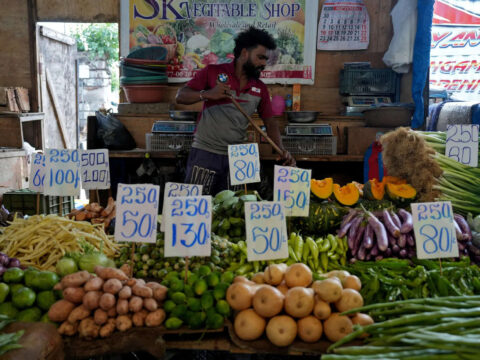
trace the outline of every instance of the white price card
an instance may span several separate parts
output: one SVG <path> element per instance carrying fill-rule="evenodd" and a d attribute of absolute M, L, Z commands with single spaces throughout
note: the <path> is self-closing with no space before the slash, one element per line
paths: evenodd
<path fill-rule="evenodd" d="M 448 157 L 468 166 L 477 167 L 478 165 L 478 153 L 479 125 L 449 125 L 447 128 L 447 134 L 445 154 Z"/>
<path fill-rule="evenodd" d="M 31 169 L 29 179 L 29 189 L 38 192 L 43 192 L 44 188 L 45 172 L 45 156 L 40 153 L 32 153 L 31 156 Z"/>
<path fill-rule="evenodd" d="M 46 175 L 44 185 L 44 195 L 69 196 L 79 196 L 81 187 L 80 172 L 79 151 L 76 149 L 46 149 L 45 154 L 45 169 Z"/>
<path fill-rule="evenodd" d="M 260 182 L 260 165 L 258 145 L 257 143 L 247 143 L 249 144 L 228 145 L 228 151 L 230 175 L 230 182 L 232 186 L 235 185 Z"/>
<path fill-rule="evenodd" d="M 160 188 L 158 185 L 144 184 L 122 184 L 118 184 L 116 203 L 116 216 L 114 237 L 116 241 L 134 242 L 155 243 L 156 241 L 157 220 L 159 203 Z"/>
<path fill-rule="evenodd" d="M 82 150 L 80 162 L 81 164 L 81 171 L 82 187 L 87 190 L 100 189 L 110 189 L 110 177 L 109 158 L 108 149 L 96 149 L 94 150 Z"/>
<path fill-rule="evenodd" d="M 169 212 L 170 219 L 165 230 L 165 257 L 209 256 L 211 255 L 211 232 L 212 210 L 212 200 L 211 196 L 191 196 L 189 197 L 167 197 L 166 206 Z"/>
<path fill-rule="evenodd" d="M 245 202 L 246 244 L 247 242 L 247 261 L 267 260 L 284 259 L 288 258 L 288 248 L 285 211 L 282 202 Z"/>
<path fill-rule="evenodd" d="M 168 182 L 165 185 L 165 186 L 162 210 L 162 217 L 161 226 L 160 230 L 164 233 L 166 224 L 169 218 L 167 209 L 166 208 L 166 200 L 168 197 L 191 196 L 201 196 L 203 189 L 203 185 L 193 184 L 188 184 Z"/>
<path fill-rule="evenodd" d="M 411 204 L 417 254 L 418 259 L 450 258 L 459 256 L 459 250 L 453 221 L 454 221 L 451 202 L 418 203 Z"/>
<path fill-rule="evenodd" d="M 310 188 L 311 184 L 311 170 L 275 165 L 274 170 L 274 201 L 280 201 L 285 207 L 285 212 L 286 216 L 296 216 L 305 217 L 309 215 Z"/>

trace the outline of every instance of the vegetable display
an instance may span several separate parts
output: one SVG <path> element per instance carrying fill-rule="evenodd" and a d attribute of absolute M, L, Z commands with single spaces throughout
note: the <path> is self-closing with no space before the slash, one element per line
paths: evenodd
<path fill-rule="evenodd" d="M 409 258 L 415 256 L 415 246 L 412 217 L 410 213 L 404 209 L 400 209 L 396 212 L 385 209 L 374 213 L 369 211 L 352 209 L 344 218 L 338 231 L 338 236 L 342 237 L 347 235 L 348 239 L 348 245 L 351 255 L 351 261 L 362 260 L 380 260 L 386 257 L 390 257 Z"/>
<path fill-rule="evenodd" d="M 72 336 L 78 333 L 80 337 L 90 339 L 99 337 L 103 338 L 108 337 L 116 330 L 123 332 L 133 327 L 149 327 L 160 326 L 165 319 L 165 312 L 161 305 L 167 294 L 167 288 L 161 284 L 128 277 L 130 271 L 129 266 L 119 269 L 97 266 L 95 270 L 96 277 L 85 270 L 64 276 L 56 288 L 63 291 L 63 299 L 57 301 L 49 309 L 48 316 L 51 321 L 61 323 L 57 331 L 63 335 Z"/>
<path fill-rule="evenodd" d="M 353 326 L 359 318 L 366 318 L 369 324 L 374 322 L 367 314 L 357 314 L 353 317 L 341 316 L 339 312 L 349 310 L 363 305 L 363 300 L 358 291 L 361 287 L 360 279 L 345 272 L 333 272 L 326 275 L 330 276 L 322 280 L 313 281 L 313 275 L 310 269 L 303 263 L 296 263 L 288 266 L 284 263 L 270 265 L 263 273 L 256 274 L 251 282 L 241 277 L 237 277 L 227 291 L 227 300 L 231 307 L 237 311 L 234 322 L 234 331 L 239 338 L 246 341 L 255 340 L 265 333 L 270 342 L 277 346 L 282 347 L 290 345 L 297 337 L 304 342 L 313 343 L 319 341 L 323 334 L 331 341 L 339 340 L 353 331 Z"/>
<path fill-rule="evenodd" d="M 321 359 L 330 360 L 394 359 L 476 359 L 480 350 L 478 339 L 478 326 L 480 322 L 480 296 L 459 296 L 455 297 L 444 297 L 380 303 L 346 311 L 345 316 L 361 311 L 384 315 L 389 319 L 373 324 L 358 326 L 356 330 L 330 346 L 328 350 L 336 353 L 331 355 L 323 355 Z M 370 334 L 365 340 L 369 344 L 362 346 L 339 347 L 366 334 Z"/>
<path fill-rule="evenodd" d="M 329 201 L 318 202 L 312 197 L 309 207 L 309 217 L 296 217 L 292 219 L 293 231 L 315 237 L 326 235 L 333 232 L 340 224 L 344 215 L 347 213 L 348 209 L 333 202 Z M 332 192 L 333 190 L 333 184 L 332 186 Z"/>
<path fill-rule="evenodd" d="M 48 321 L 46 314 L 53 303 L 59 299 L 59 294 L 53 290 L 55 285 L 59 282 L 59 278 L 56 273 L 48 271 L 39 271 L 33 268 L 23 270 L 17 267 L 11 267 L 3 273 L 0 284 L 0 314 L 19 321 L 31 322 L 40 321 Z"/>
<path fill-rule="evenodd" d="M 345 267 L 347 271 L 359 277 L 364 285 L 361 292 L 366 304 L 372 304 L 391 301 L 433 297 L 480 294 L 480 268 L 475 265 L 471 265 L 469 257 L 463 257 L 459 262 L 442 261 L 441 268 L 438 261 L 430 260 L 415 260 L 386 259 L 374 262 L 358 261 Z"/>
<path fill-rule="evenodd" d="M 0 230 L 0 250 L 9 256 L 18 258 L 23 265 L 36 267 L 42 270 L 54 270 L 56 264 L 66 253 L 80 250 L 79 240 L 85 239 L 99 250 L 103 243 L 103 252 L 109 257 L 113 258 L 118 250 L 120 246 L 113 241 L 113 237 L 107 236 L 103 229 L 103 225 L 93 225 L 87 222 L 76 221 L 54 215 L 37 215 L 32 216 L 27 219 L 15 219 L 9 227 Z"/>
<path fill-rule="evenodd" d="M 89 221 L 93 224 L 103 224 L 106 230 L 109 228 L 110 224 L 116 215 L 116 208 L 114 199 L 111 197 L 109 197 L 107 206 L 105 208 L 101 206 L 97 203 L 93 202 L 80 209 L 76 209 L 67 215 L 68 218 L 76 219 L 74 220 L 78 221 Z"/>

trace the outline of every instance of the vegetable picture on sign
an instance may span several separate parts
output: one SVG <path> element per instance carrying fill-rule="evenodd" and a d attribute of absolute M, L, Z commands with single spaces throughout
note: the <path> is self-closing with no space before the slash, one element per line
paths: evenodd
<path fill-rule="evenodd" d="M 293 83 L 313 84 L 315 57 L 316 26 L 319 2 L 302 0 L 275 0 L 264 2 L 253 0 L 226 0 L 221 2 L 210 0 L 200 2 L 192 0 L 176 1 L 150 0 L 126 0 L 121 2 L 121 17 L 129 21 L 122 22 L 122 36 L 121 53 L 124 57 L 130 52 L 144 47 L 157 46 L 164 47 L 167 51 L 167 70 L 169 81 L 176 82 L 183 82 L 193 77 L 195 73 L 210 64 L 220 64 L 233 61 L 234 57 L 233 52 L 236 34 L 250 26 L 268 31 L 276 41 L 277 49 L 270 53 L 267 67 L 261 75 L 272 84 L 276 80 L 289 80 Z"/>

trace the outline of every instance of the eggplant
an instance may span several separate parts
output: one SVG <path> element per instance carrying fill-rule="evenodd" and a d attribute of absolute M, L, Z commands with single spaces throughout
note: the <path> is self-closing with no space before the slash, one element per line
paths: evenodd
<path fill-rule="evenodd" d="M 363 243 L 359 246 L 358 252 L 356 257 L 360 260 L 365 260 L 366 254 L 366 250 L 363 244 Z"/>
<path fill-rule="evenodd" d="M 379 247 L 375 244 L 372 248 L 370 252 L 371 255 L 373 256 L 377 256 L 379 253 L 378 248 Z"/>
<path fill-rule="evenodd" d="M 470 242 L 468 242 L 465 244 L 469 252 L 477 256 L 480 256 L 480 249 L 475 246 Z"/>
<path fill-rule="evenodd" d="M 6 254 L 2 253 L 0 253 L 0 265 L 8 266 L 8 264 L 10 260 L 10 259 Z"/>
<path fill-rule="evenodd" d="M 355 216 L 357 213 L 357 211 L 352 209 L 344 218 L 341 225 L 337 235 L 340 237 L 344 237 L 347 233 L 349 229 L 353 223 L 354 218 L 355 220 Z"/>
<path fill-rule="evenodd" d="M 359 250 L 359 249 L 362 245 L 364 247 L 362 239 L 365 231 L 366 226 L 361 222 L 358 228 L 358 230 L 354 240 L 354 245 L 353 249 L 351 249 L 353 255 L 358 254 Z"/>
<path fill-rule="evenodd" d="M 397 245 L 397 241 L 393 236 L 392 234 L 388 233 L 387 235 L 388 239 L 389 247 L 391 247 L 395 245 Z"/>
<path fill-rule="evenodd" d="M 401 249 L 403 250 L 400 250 L 399 254 L 400 258 L 406 258 L 408 254 L 407 250 L 405 249 Z"/>
<path fill-rule="evenodd" d="M 407 235 L 405 234 L 401 234 L 399 238 L 397 243 L 400 248 L 404 248 L 406 246 L 407 240 Z"/>
<path fill-rule="evenodd" d="M 375 257 L 375 261 L 378 261 L 383 260 L 384 256 L 383 258 L 383 255 L 379 255 Z"/>
<path fill-rule="evenodd" d="M 391 235 L 392 234 L 397 239 L 400 235 L 400 229 L 396 226 L 391 217 L 388 211 L 389 210 L 384 209 L 382 212 L 383 220 L 385 227 Z"/>
<path fill-rule="evenodd" d="M 465 243 L 459 242 L 458 241 L 458 245 L 459 251 L 462 251 L 466 249 L 466 247 Z"/>
<path fill-rule="evenodd" d="M 368 222 L 364 233 L 363 241 L 363 245 L 364 245 L 366 249 L 371 249 L 373 246 L 373 229 L 372 227 Z"/>
<path fill-rule="evenodd" d="M 348 246 L 353 252 L 355 242 L 356 234 L 359 227 L 362 221 L 362 217 L 360 216 L 356 216 L 351 222 L 351 226 L 349 227 L 348 236 Z"/>
<path fill-rule="evenodd" d="M 393 212 L 390 213 L 392 220 L 399 229 L 401 226 L 401 221 L 397 214 Z"/>
<path fill-rule="evenodd" d="M 463 234 L 458 223 L 454 220 L 453 219 L 453 223 L 456 235 L 457 241 L 460 242 L 465 241 Z"/>
<path fill-rule="evenodd" d="M 15 267 L 20 267 L 21 263 L 20 262 L 17 258 L 10 258 L 10 260 L 8 264 L 9 269 L 10 268 Z"/>
<path fill-rule="evenodd" d="M 416 257 L 416 249 L 414 248 L 409 248 L 407 251 L 407 255 L 409 258 L 413 258 Z"/>
<path fill-rule="evenodd" d="M 392 252 L 395 254 L 398 254 L 400 250 L 400 249 L 399 245 L 395 244 L 392 248 Z"/>
<path fill-rule="evenodd" d="M 392 254 L 392 250 L 391 248 L 387 248 L 384 253 L 385 257 L 387 257 L 387 258 L 391 256 Z"/>
<path fill-rule="evenodd" d="M 407 244 L 411 247 L 415 247 L 415 241 L 413 237 L 415 235 L 410 234 L 406 234 Z"/>
<path fill-rule="evenodd" d="M 370 254 L 372 253 L 368 253 L 365 258 L 366 261 L 369 261 L 374 257 Z"/>
<path fill-rule="evenodd" d="M 454 221 L 458 224 L 463 235 L 463 239 L 467 240 L 468 241 L 472 240 L 472 233 L 470 227 L 464 217 L 458 214 L 454 214 Z"/>
<path fill-rule="evenodd" d="M 400 228 L 400 232 L 403 233 L 407 233 L 413 230 L 413 219 L 411 214 L 407 211 L 403 209 L 398 209 L 398 214 L 401 218 L 403 222 L 402 221 L 402 225 Z"/>
<path fill-rule="evenodd" d="M 369 225 L 370 224 L 371 225 L 375 233 L 379 250 L 384 251 L 388 248 L 388 240 L 387 233 L 384 226 L 371 212 L 367 212 Z"/>

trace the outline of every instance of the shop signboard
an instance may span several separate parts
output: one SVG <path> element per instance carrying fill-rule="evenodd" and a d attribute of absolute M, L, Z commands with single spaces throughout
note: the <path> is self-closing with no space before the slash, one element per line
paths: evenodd
<path fill-rule="evenodd" d="M 269 52 L 269 59 L 266 67 L 262 74 L 262 79 L 265 83 L 314 84 L 318 6 L 318 1 L 304 0 L 272 0 L 268 1 L 246 0 L 168 0 L 120 0 L 121 18 L 121 43 L 120 50 L 121 56 L 127 56 L 130 51 L 148 46 L 163 46 L 167 51 L 168 61 L 167 74 L 170 82 L 183 82 L 189 80 L 201 69 L 210 64 L 219 64 L 233 61 L 234 38 L 237 33 L 251 26 L 266 30 L 275 38 L 277 49 Z"/>

